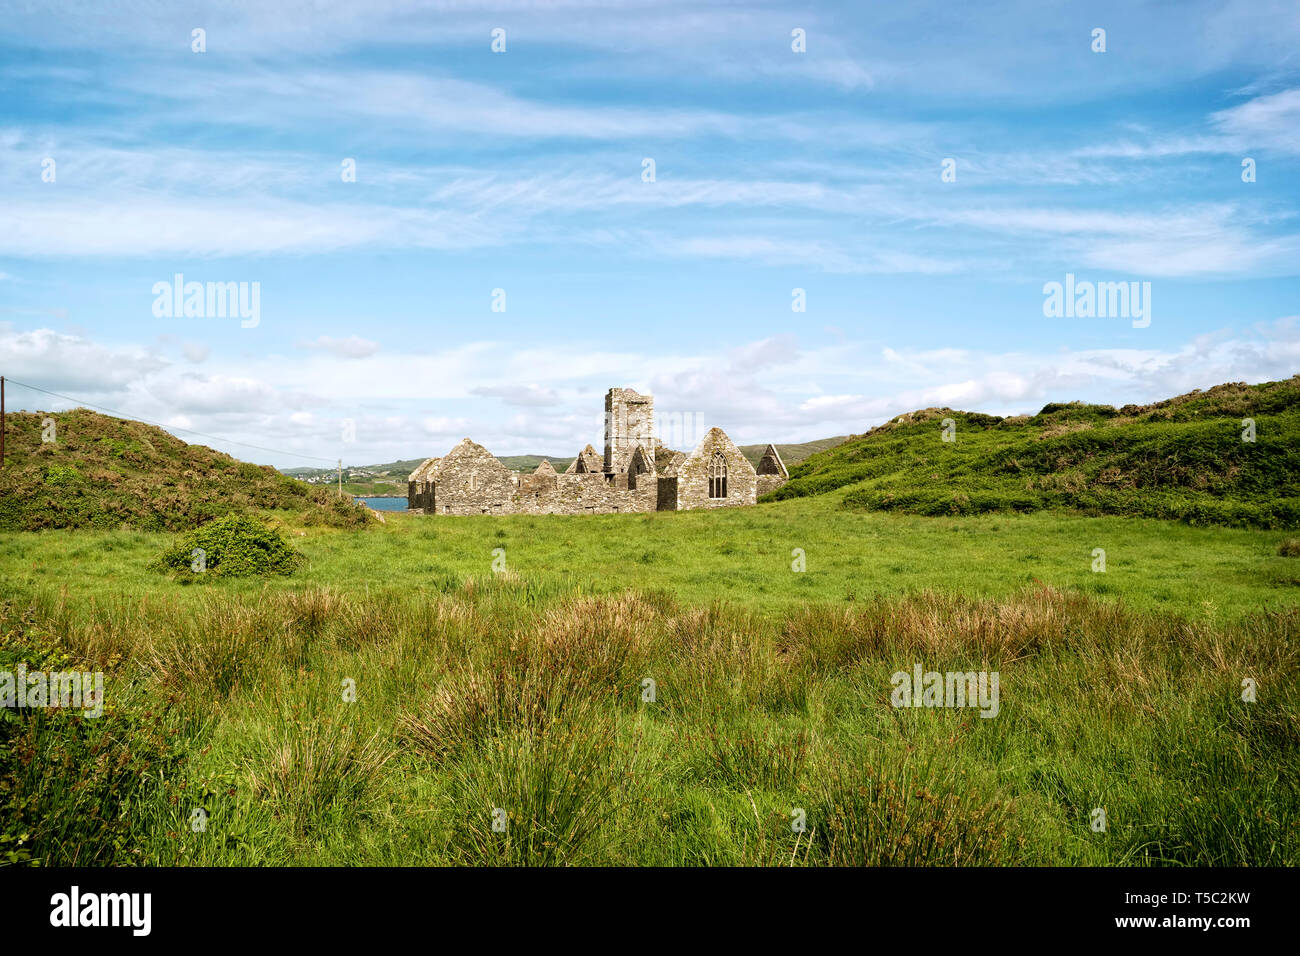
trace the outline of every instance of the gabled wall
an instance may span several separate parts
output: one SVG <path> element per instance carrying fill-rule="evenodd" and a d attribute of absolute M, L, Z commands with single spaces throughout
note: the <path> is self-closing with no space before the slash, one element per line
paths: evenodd
<path fill-rule="evenodd" d="M 756 501 L 756 473 L 754 468 L 724 432 L 716 427 L 711 429 L 692 453 L 676 467 L 676 510 L 683 510 L 753 505 Z M 710 498 L 709 470 L 713 457 L 718 451 L 722 454 L 727 466 L 727 498 Z"/>
<path fill-rule="evenodd" d="M 504 465 L 482 446 L 466 438 L 439 461 L 435 486 L 435 506 L 437 514 L 467 515 L 472 514 L 501 514 L 510 512 L 509 503 L 517 492 L 516 477 Z"/>
<path fill-rule="evenodd" d="M 788 471 L 775 445 L 769 444 L 766 448 L 757 468 L 757 494 L 761 496 L 780 487 L 789 479 Z"/>

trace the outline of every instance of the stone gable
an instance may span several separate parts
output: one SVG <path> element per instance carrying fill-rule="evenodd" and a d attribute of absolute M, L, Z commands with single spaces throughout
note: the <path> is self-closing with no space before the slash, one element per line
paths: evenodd
<path fill-rule="evenodd" d="M 579 473 L 603 473 L 603 460 L 589 442 L 579 454 L 575 464 Z"/>
<path fill-rule="evenodd" d="M 755 473 L 764 476 L 779 476 L 783 478 L 788 478 L 789 474 L 776 447 L 768 443 Z"/>
<path fill-rule="evenodd" d="M 682 510 L 753 505 L 756 501 L 756 473 L 754 468 L 722 429 L 715 427 L 710 429 L 693 452 L 675 467 L 677 510 Z"/>
<path fill-rule="evenodd" d="M 441 459 L 438 464 L 435 494 L 436 514 L 467 514 L 510 513 L 509 504 L 517 491 L 516 476 L 482 446 L 466 438 Z"/>
<path fill-rule="evenodd" d="M 778 451 L 774 445 L 768 444 L 757 468 L 757 494 L 761 496 L 783 485 L 789 479 L 789 474 Z"/>
<path fill-rule="evenodd" d="M 654 464 L 654 460 L 644 447 L 638 446 L 633 452 L 628 464 L 628 487 L 633 490 L 637 489 L 638 478 L 643 483 L 657 479 L 657 474 Z"/>

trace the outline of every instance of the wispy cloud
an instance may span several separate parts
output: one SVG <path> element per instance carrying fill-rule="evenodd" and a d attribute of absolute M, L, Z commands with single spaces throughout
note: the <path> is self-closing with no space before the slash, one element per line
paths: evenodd
<path fill-rule="evenodd" d="M 1283 150 L 1295 154 L 1300 153 L 1300 87 L 1253 98 L 1245 103 L 1214 113 L 1211 118 L 1217 128 L 1241 148 L 1254 149 L 1258 148 Z"/>
<path fill-rule="evenodd" d="M 379 351 L 379 343 L 354 335 L 342 338 L 322 335 L 315 340 L 299 343 L 299 348 L 326 352 L 337 357 L 347 359 L 361 359 L 370 357 Z"/>

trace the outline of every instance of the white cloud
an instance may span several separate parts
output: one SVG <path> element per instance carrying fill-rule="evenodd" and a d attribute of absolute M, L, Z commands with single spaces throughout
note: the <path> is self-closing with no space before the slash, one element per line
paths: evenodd
<path fill-rule="evenodd" d="M 505 385 L 476 387 L 470 390 L 473 395 L 500 398 L 506 405 L 527 406 L 553 406 L 560 403 L 560 398 L 554 389 L 533 384 L 518 386 Z"/>
<path fill-rule="evenodd" d="M 220 375 L 203 375 L 188 373 L 151 383 L 150 390 L 158 401 L 190 413 L 223 414 L 245 412 L 267 412 L 286 402 L 283 394 L 268 382 L 248 377 Z"/>
<path fill-rule="evenodd" d="M 602 439 L 603 391 L 614 384 L 653 392 L 669 443 L 685 448 L 712 424 L 722 426 L 737 442 L 796 441 L 862 431 L 907 411 L 939 404 L 1000 415 L 1035 411 L 1048 401 L 1146 402 L 1227 381 L 1281 379 L 1300 370 L 1300 318 L 1288 317 L 1259 324 L 1248 331 L 1198 337 L 1180 346 L 1022 352 L 969 349 L 915 349 L 845 340 L 824 348 L 802 347 L 793 336 L 784 335 L 710 352 L 679 354 L 666 344 L 641 354 L 593 353 L 586 341 L 556 342 L 543 349 L 519 349 L 506 342 L 479 342 L 430 355 L 380 353 L 367 371 L 353 360 L 321 350 L 293 362 L 275 354 L 209 359 L 210 375 L 179 371 L 137 348 L 104 345 L 44 329 L 26 333 L 0 327 L 0 360 L 8 367 L 40 370 L 28 381 L 76 397 L 84 396 L 130 415 L 286 452 L 363 464 L 441 454 L 467 435 L 499 454 L 566 454 Z M 477 382 L 523 380 L 529 373 L 539 380 L 516 393 L 544 397 L 553 403 L 507 413 L 487 396 L 500 390 Z M 288 465 L 304 462 L 237 447 L 223 448 L 241 458 Z M 357 443 L 342 443 L 341 422 L 348 417 L 356 423 Z M 50 399 L 26 407 L 61 408 L 69 404 Z M 312 394 L 321 381 L 330 382 L 329 395 Z M 645 368 L 662 370 L 645 380 Z"/>
<path fill-rule="evenodd" d="M 731 366 L 734 370 L 744 372 L 755 372 L 768 367 L 796 361 L 799 357 L 797 337 L 792 334 L 783 334 L 747 344 L 732 350 L 730 358 Z"/>
<path fill-rule="evenodd" d="M 327 352 L 339 358 L 354 359 L 368 358 L 379 351 L 378 343 L 353 335 L 343 338 L 337 338 L 326 335 L 322 335 L 313 341 L 300 343 L 299 347 L 308 350 L 317 350 Z"/>
<path fill-rule="evenodd" d="M 459 434 L 473 427 L 473 423 L 470 419 L 440 416 L 432 416 L 423 418 L 421 424 L 426 435 L 441 438 L 449 438 L 454 434 Z M 430 454 L 440 454 L 440 452 L 433 452 Z M 418 457 L 418 455 L 413 455 L 409 457 Z M 469 437 L 462 434 L 460 437 Z"/>
<path fill-rule="evenodd" d="M 46 328 L 24 331 L 0 328 L 0 367 L 21 371 L 21 380 L 38 387 L 91 398 L 117 392 L 134 382 L 168 367 L 167 362 L 141 346 L 116 346 L 94 343 L 81 336 L 65 334 Z"/>

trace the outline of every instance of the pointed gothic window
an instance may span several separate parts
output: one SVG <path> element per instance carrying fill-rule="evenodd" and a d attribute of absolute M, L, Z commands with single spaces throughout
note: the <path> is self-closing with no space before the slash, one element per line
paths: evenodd
<path fill-rule="evenodd" d="M 727 498 L 727 469 L 726 460 L 721 452 L 715 452 L 711 460 L 709 472 L 709 498 L 714 499 Z"/>

